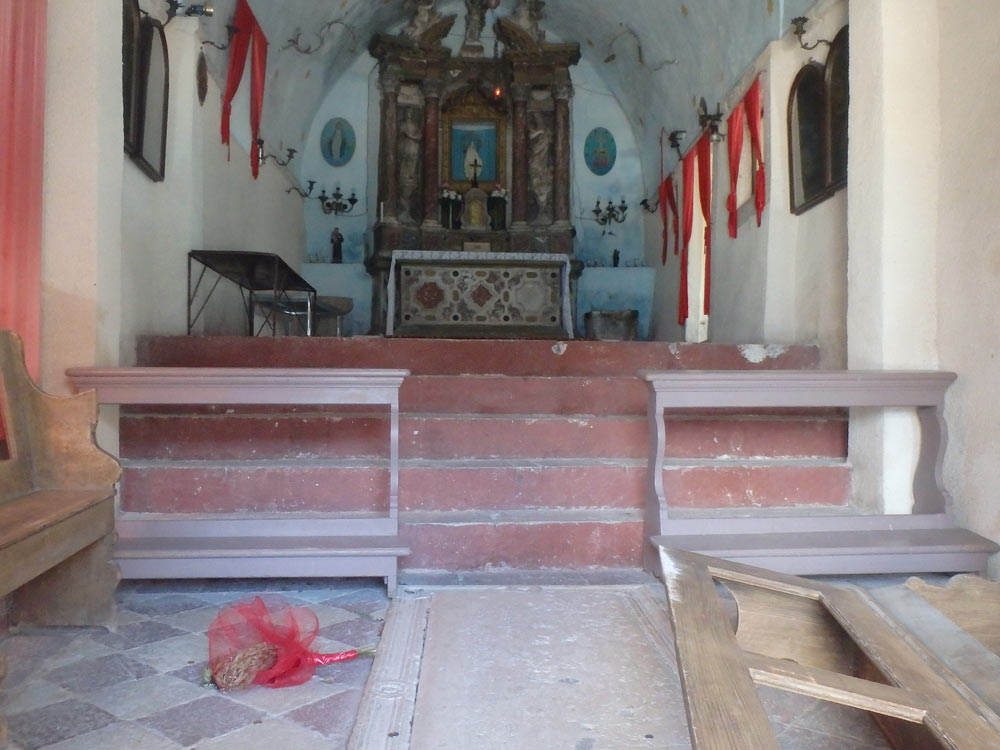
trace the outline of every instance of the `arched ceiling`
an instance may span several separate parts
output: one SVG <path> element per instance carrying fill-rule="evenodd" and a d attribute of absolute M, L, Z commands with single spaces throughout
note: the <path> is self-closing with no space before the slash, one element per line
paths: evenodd
<path fill-rule="evenodd" d="M 629 117 L 645 163 L 658 163 L 658 140 L 661 128 L 685 130 L 694 135 L 698 128 L 696 102 L 703 96 L 713 108 L 730 90 L 769 42 L 788 32 L 791 18 L 805 13 L 815 0 L 547 0 L 542 26 L 552 40 L 580 42 L 584 60 L 593 65 Z M 268 76 L 262 134 L 272 145 L 301 146 L 318 107 L 339 76 L 362 55 L 367 56 L 368 42 L 376 32 L 396 32 L 411 17 L 402 0 L 292 0 L 249 0 L 269 42 Z M 237 0 L 215 0 L 215 17 L 201 19 L 202 37 L 221 42 Z M 461 0 L 443 0 L 437 5 L 442 13 L 459 15 L 451 34 L 460 41 L 464 28 L 465 5 Z M 502 0 L 498 9 L 488 13 L 483 38 L 489 48 L 494 20 L 511 12 L 516 0 Z M 206 47 L 211 69 L 223 81 L 228 53 Z M 309 54 L 301 54 L 287 43 L 298 35 L 300 46 L 316 48 Z"/>

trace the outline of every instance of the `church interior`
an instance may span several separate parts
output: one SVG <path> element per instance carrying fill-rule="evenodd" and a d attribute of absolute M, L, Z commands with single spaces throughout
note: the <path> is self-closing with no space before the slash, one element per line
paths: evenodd
<path fill-rule="evenodd" d="M 24 750 L 267 748 L 288 740 L 304 748 L 840 748 L 1000 748 L 1000 517 L 995 358 L 1000 342 L 992 300 L 1000 287 L 994 157 L 1000 150 L 989 83 L 1000 81 L 1000 7 L 990 0 L 363 0 L 215 0 L 0 0 L 0 747 Z M 280 648 L 246 690 L 226 687 L 215 640 L 225 618 L 255 597 L 272 609 L 270 633 L 301 632 L 300 661 L 347 651 L 349 662 L 309 661 L 311 679 L 278 689 L 262 675 L 283 663 Z"/>

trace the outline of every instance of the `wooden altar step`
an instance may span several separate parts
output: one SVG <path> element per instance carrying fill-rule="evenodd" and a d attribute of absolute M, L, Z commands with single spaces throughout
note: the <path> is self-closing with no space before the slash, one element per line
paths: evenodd
<path fill-rule="evenodd" d="M 562 355 L 554 354 L 552 342 L 204 338 L 148 338 L 140 348 L 140 365 L 243 366 L 264 362 L 274 366 L 347 366 L 406 364 L 415 374 L 404 381 L 400 394 L 400 537 L 412 553 L 401 561 L 403 580 L 449 573 L 562 570 L 630 571 L 642 566 L 642 515 L 648 447 L 645 385 L 633 375 L 643 361 L 682 367 L 722 366 L 763 368 L 816 365 L 816 349 L 569 341 Z M 297 517 L 329 512 L 378 513 L 386 487 L 386 414 L 364 409 L 268 406 L 122 409 L 120 436 L 125 473 L 121 506 L 130 521 L 152 514 L 174 514 L 179 518 L 252 518 L 280 514 Z M 842 413 L 761 412 L 754 414 L 685 414 L 672 425 L 671 458 L 663 475 L 679 505 L 695 509 L 721 507 L 753 513 L 759 508 L 842 509 L 849 497 L 850 471 L 845 462 L 846 429 Z"/>

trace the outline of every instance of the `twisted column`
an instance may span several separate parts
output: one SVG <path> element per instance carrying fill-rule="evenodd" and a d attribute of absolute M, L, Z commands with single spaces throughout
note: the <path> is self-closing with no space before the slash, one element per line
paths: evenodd
<path fill-rule="evenodd" d="M 438 211 L 439 171 L 439 134 L 440 100 L 442 89 L 442 82 L 437 79 L 427 79 L 423 85 L 425 101 L 424 112 L 423 162 L 423 201 L 424 211 L 423 226 L 432 228 L 440 226 Z"/>
<path fill-rule="evenodd" d="M 379 218 L 381 223 L 394 224 L 398 223 L 398 148 L 397 144 L 398 126 L 398 106 L 397 97 L 401 82 L 398 76 L 393 73 L 384 73 L 380 77 L 380 85 L 382 92 L 382 109 L 380 143 L 379 192 Z"/>
<path fill-rule="evenodd" d="M 567 82 L 557 84 L 552 88 L 555 105 L 554 140 L 554 153 L 555 159 L 553 189 L 553 214 L 554 224 L 561 228 L 568 227 L 570 223 L 570 167 L 571 157 L 570 134 L 570 100 L 573 94 L 572 83 Z"/>
<path fill-rule="evenodd" d="M 513 102 L 513 163 L 512 186 L 512 229 L 527 229 L 528 192 L 529 188 L 529 155 L 527 106 L 531 90 L 530 84 L 514 84 L 511 88 Z"/>

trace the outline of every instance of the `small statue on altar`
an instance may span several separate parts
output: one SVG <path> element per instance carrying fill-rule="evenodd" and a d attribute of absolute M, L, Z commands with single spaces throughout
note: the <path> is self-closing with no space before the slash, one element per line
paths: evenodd
<path fill-rule="evenodd" d="M 539 28 L 540 21 L 544 19 L 544 0 L 517 0 L 517 5 L 509 17 L 509 20 L 528 33 L 534 41 L 540 43 L 545 40 L 545 32 Z"/>
<path fill-rule="evenodd" d="M 332 251 L 331 262 L 335 264 L 343 262 L 343 247 L 344 237 L 340 232 L 339 227 L 335 227 L 331 235 L 331 241 Z"/>
<path fill-rule="evenodd" d="M 460 53 L 465 56 L 480 56 L 484 53 L 481 41 L 481 35 L 485 25 L 485 14 L 487 10 L 497 9 L 501 0 L 465 0 L 467 12 L 464 42 Z"/>
<path fill-rule="evenodd" d="M 406 27 L 402 30 L 402 35 L 419 43 L 425 33 L 440 20 L 441 16 L 436 7 L 437 0 L 404 0 L 404 7 L 415 12 Z"/>
<path fill-rule="evenodd" d="M 546 219 L 550 217 L 550 198 L 553 186 L 553 171 L 551 161 L 551 148 L 552 134 L 542 112 L 536 110 L 532 117 L 532 125 L 528 132 L 530 152 L 529 163 L 529 176 L 532 190 L 535 196 L 538 211 L 536 219 L 537 223 L 544 223 Z"/>
<path fill-rule="evenodd" d="M 403 110 L 403 118 L 399 128 L 398 148 L 399 158 L 399 187 L 400 217 L 411 218 L 413 197 L 419 183 L 419 173 L 418 169 L 423 133 L 423 128 L 417 117 L 418 112 L 416 108 L 408 107 Z"/>

